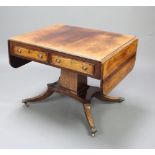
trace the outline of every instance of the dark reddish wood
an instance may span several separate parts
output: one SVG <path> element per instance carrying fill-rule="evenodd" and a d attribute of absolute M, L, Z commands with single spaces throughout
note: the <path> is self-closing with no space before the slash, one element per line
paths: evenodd
<path fill-rule="evenodd" d="M 16 56 L 9 55 L 9 62 L 12 67 L 17 68 L 26 64 L 30 62 L 30 60 L 25 59 L 16 57 Z"/>
<path fill-rule="evenodd" d="M 135 63 L 135 60 L 136 58 L 134 54 L 133 56 L 128 59 L 128 60 L 123 63 L 111 74 L 105 79 L 103 80 L 103 84 L 102 86 L 103 90 L 103 94 L 106 95 L 108 95 L 113 88 L 124 79 L 133 68 Z"/>
<path fill-rule="evenodd" d="M 35 102 L 43 100 L 52 95 L 54 92 L 51 88 L 51 86 L 50 88 L 48 84 L 47 86 L 47 90 L 43 93 L 35 97 L 30 98 L 26 99 L 23 99 L 22 102 L 25 103 L 26 106 L 29 106 L 29 103 L 27 102 Z"/>
<path fill-rule="evenodd" d="M 109 104 L 109 102 L 112 103 L 119 103 L 124 101 L 125 99 L 121 97 L 114 97 L 105 95 L 101 92 L 99 92 L 95 94 L 95 97 L 100 100 L 103 101 L 108 101 Z"/>
<path fill-rule="evenodd" d="M 61 56 L 57 54 L 53 54 L 51 57 L 51 64 L 71 70 L 82 73 L 90 75 L 94 75 L 95 69 L 95 65 L 92 63 L 90 63 L 79 60 L 72 59 L 67 57 Z"/>
<path fill-rule="evenodd" d="M 90 105 L 92 97 L 95 97 L 103 101 L 116 102 L 122 102 L 124 98 L 116 97 L 112 97 L 108 96 L 109 92 L 113 90 L 113 89 L 132 69 L 135 63 L 137 46 L 138 39 L 134 36 L 130 35 L 126 35 L 98 30 L 94 30 L 83 28 L 65 25 L 55 25 L 44 29 L 29 33 L 13 37 L 8 41 L 9 47 L 9 55 L 10 65 L 16 68 L 33 61 L 52 66 L 56 67 L 61 68 L 61 75 L 58 82 L 53 83 L 48 85 L 47 91 L 40 95 L 36 97 L 23 100 L 24 103 L 28 106 L 32 102 L 40 101 L 50 96 L 55 92 L 61 93 L 71 97 L 81 102 L 82 102 L 85 114 L 89 124 L 91 131 L 93 137 L 96 131 L 93 119 L 91 112 L 91 105 Z M 87 85 L 87 76 L 89 76 L 101 80 L 100 88 Z M 25 54 L 19 50 L 19 47 L 25 51 Z M 58 58 L 62 63 L 58 65 Z"/>
<path fill-rule="evenodd" d="M 110 75 L 117 70 L 132 57 L 136 55 L 137 43 L 138 40 L 135 39 L 134 41 L 129 44 L 125 45 L 127 46 L 121 49 L 120 50 L 117 54 L 113 55 L 113 57 L 112 57 L 106 61 L 104 62 L 103 69 L 103 79 L 105 79 Z"/>
<path fill-rule="evenodd" d="M 101 63 L 97 61 L 88 59 L 86 58 L 82 58 L 78 56 L 71 55 L 57 51 L 51 50 L 37 46 L 24 43 L 17 42 L 15 41 L 9 40 L 8 42 L 9 50 L 10 64 L 12 67 L 17 66 L 19 67 L 24 65 L 32 61 L 38 62 L 43 64 L 53 66 L 59 68 L 66 69 L 66 68 L 55 65 L 51 63 L 51 56 L 56 54 L 61 56 L 77 60 L 94 64 L 94 74 L 88 76 L 98 79 L 102 78 L 101 77 Z M 48 55 L 48 62 L 43 62 L 35 59 L 22 56 L 21 56 L 14 54 L 14 46 L 21 46 L 30 49 L 34 50 L 43 51 L 47 53 Z M 78 72 L 79 74 L 84 75 L 89 75 L 85 73 Z M 72 72 L 74 70 L 73 68 Z M 13 59 L 15 60 L 12 60 Z M 27 63 L 24 63 L 25 62 Z"/>
<path fill-rule="evenodd" d="M 130 42 L 131 43 L 126 44 L 126 46 L 118 50 L 120 51 L 114 55 L 110 58 L 106 60 L 103 64 L 102 68 L 102 74 L 101 87 L 104 95 L 108 95 L 113 89 L 114 88 L 126 77 L 133 68 L 135 63 L 136 57 L 136 53 L 137 49 L 138 39 L 135 38 L 135 39 Z"/>
<path fill-rule="evenodd" d="M 93 118 L 91 111 L 91 107 L 90 103 L 87 103 L 83 104 L 84 109 L 87 120 L 91 130 L 91 135 L 94 136 L 95 136 L 95 134 L 97 131 L 95 127 L 94 121 Z"/>
<path fill-rule="evenodd" d="M 26 64 L 30 62 L 31 61 L 23 58 L 19 58 L 15 56 L 10 53 L 12 50 L 12 45 L 10 41 L 8 41 L 9 54 L 8 52 L 9 56 L 9 62 L 12 67 L 17 68 Z"/>
<path fill-rule="evenodd" d="M 54 83 L 50 84 L 47 85 L 47 90 L 42 94 L 35 97 L 22 100 L 22 101 L 28 108 L 31 103 L 36 103 L 34 102 L 40 101 L 48 97 L 54 93 L 55 92 L 59 93 L 64 94 L 73 98 L 79 101 L 83 104 L 85 114 L 88 121 L 88 123 L 90 127 L 92 136 L 94 136 L 96 131 L 93 119 L 91 112 L 91 108 L 90 105 L 92 97 L 93 97 L 101 90 L 97 87 L 89 86 L 88 87 L 86 77 L 80 76 L 77 73 L 77 76 L 76 73 L 64 70 L 64 72 L 62 69 L 62 73 L 59 79 L 59 81 Z M 64 80 L 63 82 L 61 81 L 66 79 L 67 78 L 71 79 L 65 84 L 64 85 Z M 75 76 L 77 77 L 74 79 L 72 78 L 75 77 Z M 84 84 L 82 88 L 82 83 Z M 73 87 L 71 87 L 69 86 L 73 85 Z M 67 75 L 71 75 L 70 77 Z M 85 84 L 85 88 L 84 86 Z"/>
<path fill-rule="evenodd" d="M 93 98 L 95 94 L 99 91 L 100 91 L 100 89 L 96 87 L 89 86 L 88 85 L 86 89 L 82 89 L 84 90 L 78 94 L 75 94 L 71 91 L 61 86 L 60 86 L 59 82 L 54 82 L 56 83 L 48 84 L 48 88 L 46 92 L 43 94 L 33 98 L 25 99 L 23 101 L 28 108 L 30 104 L 36 102 L 36 101 L 40 101 L 48 97 L 54 92 L 55 92 L 59 93 L 64 94 L 73 98 L 79 101 L 83 104 L 85 114 L 88 121 L 89 127 L 90 125 L 91 135 L 94 136 L 96 132 L 96 131 L 93 119 L 91 112 L 90 104 L 92 96 Z"/>
<path fill-rule="evenodd" d="M 31 45 L 46 48 L 52 50 L 58 51 L 62 53 L 66 53 L 68 55 L 72 55 L 77 56 L 81 58 L 86 58 L 92 60 L 98 61 L 99 62 L 103 62 L 107 57 L 111 56 L 116 53 L 117 53 L 117 49 L 123 46 L 127 43 L 136 38 L 132 35 L 127 35 L 100 30 L 96 30 L 67 25 L 59 24 L 55 24 L 57 25 L 52 25 L 46 28 L 43 28 L 39 30 L 10 38 L 11 41 L 14 41 Z"/>
<path fill-rule="evenodd" d="M 87 87 L 87 77 L 79 74 L 77 72 L 73 72 L 66 70 L 62 69 L 61 71 L 61 75 L 59 79 L 59 82 L 60 86 L 64 87 L 64 88 L 68 89 L 74 93 L 74 94 L 78 94 L 84 89 Z"/>

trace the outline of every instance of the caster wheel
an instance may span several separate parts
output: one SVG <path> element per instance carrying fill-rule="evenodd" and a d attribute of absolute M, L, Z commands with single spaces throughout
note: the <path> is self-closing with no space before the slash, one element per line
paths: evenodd
<path fill-rule="evenodd" d="M 124 98 L 120 98 L 118 102 L 120 103 L 124 101 L 125 99 Z"/>
<path fill-rule="evenodd" d="M 25 99 L 24 100 L 23 98 L 22 103 L 27 103 Z"/>
<path fill-rule="evenodd" d="M 22 103 L 24 103 L 27 108 L 28 106 L 29 108 L 30 104 L 23 100 Z"/>
<path fill-rule="evenodd" d="M 94 137 L 96 132 L 98 131 L 94 128 L 92 128 L 91 131 L 91 136 Z"/>

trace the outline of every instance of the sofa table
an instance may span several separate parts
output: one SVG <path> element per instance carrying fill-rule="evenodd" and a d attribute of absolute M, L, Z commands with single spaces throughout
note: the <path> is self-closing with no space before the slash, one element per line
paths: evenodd
<path fill-rule="evenodd" d="M 8 42 L 9 48 L 9 57 L 10 65 L 15 68 L 19 67 L 33 61 L 52 66 L 56 67 L 61 68 L 61 74 L 59 79 L 54 83 L 47 85 L 47 90 L 42 94 L 33 98 L 24 99 L 23 102 L 27 106 L 34 102 L 43 100 L 51 95 L 55 92 L 61 93 L 74 98 L 81 102 L 83 105 L 84 110 L 90 129 L 92 137 L 97 131 L 95 127 L 91 111 L 91 98 L 95 97 L 103 101 L 116 102 L 122 102 L 124 99 L 120 97 L 112 97 L 108 95 L 112 90 L 132 69 L 135 63 L 137 44 L 138 39 L 132 35 L 126 35 L 98 30 L 83 28 L 61 24 L 57 24 L 33 32 L 27 33 L 10 38 Z M 95 87 L 87 85 L 87 76 L 89 76 L 100 80 L 100 87 Z"/>

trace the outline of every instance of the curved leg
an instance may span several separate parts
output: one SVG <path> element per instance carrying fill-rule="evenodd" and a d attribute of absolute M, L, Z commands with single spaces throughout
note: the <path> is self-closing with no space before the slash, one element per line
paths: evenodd
<path fill-rule="evenodd" d="M 95 129 L 95 126 L 91 111 L 91 107 L 89 103 L 84 103 L 86 104 L 83 104 L 85 114 L 89 125 L 91 130 L 91 135 L 94 136 L 96 135 L 94 134 L 98 131 Z"/>
<path fill-rule="evenodd" d="M 26 106 L 29 107 L 29 103 L 27 102 L 33 102 L 40 101 L 48 97 L 54 93 L 54 90 L 53 90 L 48 86 L 47 90 L 43 93 L 42 94 L 35 97 L 22 100 L 22 103 L 25 103 Z"/>
<path fill-rule="evenodd" d="M 117 103 L 123 102 L 125 99 L 121 97 L 113 97 L 105 95 L 100 92 L 101 93 L 98 93 L 94 96 L 99 99 L 99 100 L 112 102 Z"/>

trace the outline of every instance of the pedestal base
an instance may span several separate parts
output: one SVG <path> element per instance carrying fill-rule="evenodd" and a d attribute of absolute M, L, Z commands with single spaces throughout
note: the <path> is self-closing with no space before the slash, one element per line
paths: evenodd
<path fill-rule="evenodd" d="M 84 111 L 90 128 L 91 134 L 94 137 L 97 130 L 96 130 L 94 121 L 92 116 L 91 109 L 91 101 L 92 97 L 95 97 L 103 101 L 118 102 L 122 102 L 123 100 L 122 98 L 116 97 L 111 97 L 103 95 L 100 88 L 87 85 L 87 78 L 84 76 L 79 75 L 76 73 L 64 70 L 62 70 L 61 75 L 59 81 L 54 83 L 50 84 L 47 85 L 47 89 L 44 93 L 40 95 L 35 97 L 22 100 L 22 101 L 28 108 L 31 103 L 35 103 L 38 101 L 40 101 L 48 97 L 54 93 L 55 92 L 59 93 L 64 94 L 73 98 L 79 101 L 83 104 Z"/>

